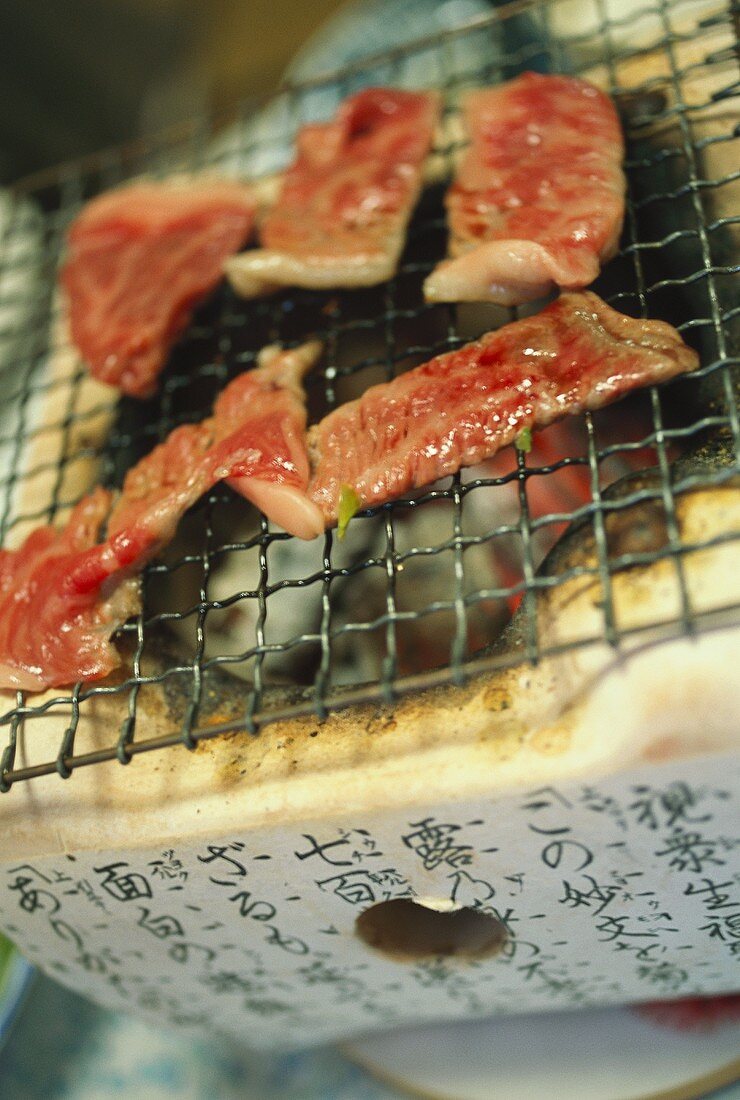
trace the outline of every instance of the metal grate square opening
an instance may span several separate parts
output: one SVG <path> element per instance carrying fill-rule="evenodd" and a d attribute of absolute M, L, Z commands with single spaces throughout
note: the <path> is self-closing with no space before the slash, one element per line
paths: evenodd
<path fill-rule="evenodd" d="M 704 629 L 736 605 L 707 612 L 695 606 L 685 572 L 690 555 L 740 535 L 730 529 L 698 543 L 684 538 L 679 520 L 680 498 L 695 488 L 725 485 L 740 472 L 737 225 L 740 221 L 737 8 L 723 0 L 659 0 L 623 13 L 605 0 L 514 0 L 482 18 L 303 84 L 285 85 L 274 97 L 135 147 L 110 151 L 24 181 L 0 211 L 0 370 L 5 396 L 0 432 L 0 537 L 13 546 L 39 522 L 61 521 L 94 481 L 119 486 L 126 469 L 179 424 L 201 419 L 224 384 L 253 365 L 259 348 L 275 340 L 291 346 L 316 335 L 326 344 L 323 360 L 307 381 L 310 422 L 363 390 L 516 317 L 517 311 L 488 306 L 432 306 L 422 302 L 422 280 L 446 250 L 443 192 L 461 142 L 454 123 L 460 95 L 470 87 L 513 77 L 526 69 L 581 74 L 610 92 L 620 109 L 627 138 L 628 210 L 620 252 L 594 286 L 607 302 L 626 313 L 669 320 L 701 354 L 702 367 L 691 376 L 539 432 L 531 454 L 506 450 L 487 463 L 353 519 L 343 542 L 333 532 L 306 544 L 279 531 L 224 486 L 217 486 L 186 515 L 175 542 L 144 574 L 144 613 L 121 630 L 122 673 L 109 681 L 36 696 L 20 692 L 0 705 L 0 788 L 53 771 L 67 778 L 76 767 L 174 745 L 313 712 L 319 721 L 334 709 L 362 702 L 389 704 L 407 691 L 464 680 L 483 671 L 545 657 L 558 649 L 605 642 L 619 648 L 631 631 L 661 629 L 669 636 Z M 63 336 L 62 305 L 54 287 L 66 229 L 87 198 L 136 175 L 208 169 L 268 182 L 290 160 L 293 137 L 303 122 L 329 117 L 346 94 L 377 83 L 437 87 L 444 91 L 448 136 L 432 155 L 439 170 L 418 204 L 398 274 L 388 284 L 367 291 L 293 292 L 245 303 L 224 284 L 200 310 L 174 350 L 156 397 L 145 403 L 116 398 L 90 378 Z M 670 561 L 678 591 L 677 613 L 635 626 L 622 625 L 611 592 L 616 575 L 663 559 Z M 539 637 L 537 599 L 580 575 L 598 578 L 600 627 L 555 644 Z M 151 736 L 136 723 L 143 699 L 159 689 L 179 694 L 183 722 L 166 735 Z M 621 543 L 610 531 L 611 518 L 643 507 L 660 516 L 661 544 Z M 106 745 L 85 743 L 84 717 L 104 703 L 117 716 Z M 33 759 L 34 729 L 62 715 L 66 730 L 52 757 Z M 547 553 L 574 524 L 591 540 L 594 553 L 579 560 Z M 202 718 L 206 696 L 223 689 L 227 703 Z"/>

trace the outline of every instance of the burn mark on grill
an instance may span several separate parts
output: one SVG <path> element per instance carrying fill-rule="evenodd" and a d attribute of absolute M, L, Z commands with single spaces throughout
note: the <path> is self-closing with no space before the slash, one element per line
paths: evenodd
<path fill-rule="evenodd" d="M 668 536 L 664 507 L 661 501 L 646 500 L 622 512 L 615 512 L 607 516 L 605 523 L 608 552 L 610 558 L 620 558 L 657 552 L 667 544 Z"/>
<path fill-rule="evenodd" d="M 667 88 L 653 88 L 641 90 L 637 92 L 621 92 L 615 96 L 617 107 L 627 129 L 645 126 L 664 113 L 669 101 Z"/>

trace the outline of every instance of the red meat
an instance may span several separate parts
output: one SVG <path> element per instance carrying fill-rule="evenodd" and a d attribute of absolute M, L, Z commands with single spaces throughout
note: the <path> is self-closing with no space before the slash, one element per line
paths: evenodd
<path fill-rule="evenodd" d="M 126 474 L 122 495 L 111 516 L 109 532 L 133 534 L 160 546 L 170 540 L 183 512 L 218 481 L 226 479 L 235 490 L 261 508 L 268 516 L 295 536 L 313 538 L 325 528 L 319 509 L 307 497 L 309 468 L 306 447 L 306 416 L 301 378 L 320 356 L 321 345 L 310 342 L 290 352 L 272 346 L 260 353 L 258 369 L 240 375 L 226 387 L 215 403 L 213 416 L 197 424 L 181 426 Z"/>
<path fill-rule="evenodd" d="M 511 306 L 545 295 L 554 285 L 565 288 L 587 287 L 598 275 L 601 263 L 615 255 L 624 214 L 623 136 L 612 101 L 594 86 L 576 78 L 527 73 L 502 86 L 470 93 L 463 109 L 471 141 L 446 200 L 451 234 L 449 249 L 452 258 L 440 264 L 425 281 L 425 295 L 429 301 L 489 301 Z"/>
<path fill-rule="evenodd" d="M 227 262 L 227 272 L 236 291 L 245 297 L 264 295 L 284 286 L 315 288 L 372 286 L 393 276 L 404 241 L 406 226 L 419 193 L 423 162 L 428 152 L 439 111 L 439 98 L 435 92 L 417 93 L 391 89 L 367 89 L 345 100 L 332 122 L 305 126 L 298 135 L 298 157 L 285 176 L 279 199 L 261 226 L 261 249 L 245 252 Z"/>
<path fill-rule="evenodd" d="M 137 183 L 105 194 L 89 203 L 71 227 L 68 237 L 69 253 L 61 278 L 67 295 L 72 339 L 95 377 L 135 397 L 150 396 L 173 343 L 189 321 L 194 307 L 212 290 L 222 277 L 224 260 L 246 243 L 254 227 L 255 203 L 248 187 L 230 181 Z"/>
<path fill-rule="evenodd" d="M 177 427 L 166 440 L 128 472 L 121 495 L 109 519 L 107 538 L 98 544 L 98 534 L 113 500 L 110 493 L 100 488 L 78 504 L 64 530 L 43 527 L 33 532 L 18 551 L 0 550 L 0 688 L 34 690 L 103 677 L 120 663 L 109 636 L 139 609 L 138 572 L 172 537 L 183 513 L 218 480 L 228 479 L 230 484 L 288 530 L 306 539 L 324 530 L 323 516 L 307 496 L 308 468 L 305 446 L 306 417 L 300 380 L 321 352 L 317 343 L 288 352 L 265 348 L 258 369 L 240 376 L 225 389 L 216 403 L 214 415 L 200 424 Z"/>
<path fill-rule="evenodd" d="M 129 548 L 97 543 L 98 533 L 110 506 L 110 494 L 99 488 L 76 506 L 65 528 L 60 531 L 48 526 L 33 531 L 18 551 L 0 550 L 0 687 L 37 691 L 54 684 L 96 679 L 109 673 L 118 663 L 118 655 L 108 639 L 113 631 L 139 608 L 138 583 L 124 576 Z M 116 582 L 109 591 L 106 582 L 115 574 Z"/>
<path fill-rule="evenodd" d="M 492 456 L 526 429 L 544 426 L 564 416 L 606 405 L 636 388 L 668 379 L 698 366 L 697 354 L 685 345 L 676 330 L 664 322 L 636 320 L 616 312 L 591 292 L 565 294 L 539 314 L 510 324 L 454 352 L 437 357 L 390 382 L 371 387 L 359 399 L 339 407 L 309 431 L 309 446 L 314 472 L 309 491 L 329 524 L 336 523 L 343 486 L 353 490 L 359 507 L 374 506 Z"/>

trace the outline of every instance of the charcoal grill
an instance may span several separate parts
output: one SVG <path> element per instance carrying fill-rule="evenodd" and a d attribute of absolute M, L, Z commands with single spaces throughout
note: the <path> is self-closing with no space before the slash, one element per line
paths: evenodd
<path fill-rule="evenodd" d="M 513 1 L 487 15 L 326 76 L 282 87 L 273 98 L 134 147 L 111 151 L 19 183 L 2 220 L 0 364 L 5 382 L 0 532 L 10 546 L 40 522 L 61 521 L 96 480 L 117 487 L 128 467 L 178 424 L 202 418 L 217 392 L 270 342 L 324 341 L 325 359 L 308 383 L 311 418 L 371 385 L 517 316 L 514 310 L 424 305 L 422 280 L 445 251 L 442 194 L 461 144 L 456 104 L 466 89 L 532 69 L 580 73 L 609 91 L 620 107 L 627 137 L 628 210 L 622 248 L 594 288 L 624 313 L 668 319 L 701 354 L 701 369 L 686 378 L 542 435 L 542 443 L 355 518 L 343 543 L 334 532 L 302 547 L 218 486 L 192 510 L 172 551 L 145 571 L 143 613 L 121 630 L 122 672 L 104 683 L 5 700 L 0 724 L 0 820 L 9 850 L 0 869 L 0 923 L 34 960 L 99 999 L 191 1027 L 218 1026 L 261 1043 L 303 1043 L 393 1022 L 728 990 L 737 937 L 708 914 L 707 882 L 731 874 L 729 759 L 739 727 L 730 671 L 739 649 L 740 423 L 738 419 L 738 97 L 737 8 L 714 0 L 643 4 L 626 14 L 606 1 Z M 210 171 L 246 175 L 270 196 L 302 122 L 329 116 L 343 97 L 366 85 L 441 87 L 447 111 L 399 272 L 387 285 L 363 292 L 294 292 L 246 304 L 224 286 L 202 307 L 173 353 L 157 396 L 147 403 L 119 400 L 89 377 L 69 345 L 55 281 L 65 230 L 87 197 L 136 175 Z M 413 900 L 438 915 L 465 908 L 493 922 L 491 936 L 458 943 L 464 964 L 429 946 L 413 952 Z M 382 906 L 401 901 L 411 923 L 401 964 Z M 591 968 L 578 978 L 574 940 L 557 923 L 565 915 L 593 940 Z M 580 499 L 547 496 L 547 487 L 566 477 L 579 483 Z"/>

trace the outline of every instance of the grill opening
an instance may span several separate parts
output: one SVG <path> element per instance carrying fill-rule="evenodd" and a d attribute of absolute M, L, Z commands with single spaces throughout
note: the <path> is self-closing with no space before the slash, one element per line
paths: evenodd
<path fill-rule="evenodd" d="M 425 305 L 421 283 L 446 248 L 443 180 L 427 187 L 416 211 L 398 273 L 390 282 L 367 291 L 290 291 L 257 302 L 240 301 L 225 284 L 202 306 L 173 352 L 156 396 L 142 404 L 94 386 L 64 338 L 63 308 L 54 286 L 66 229 L 88 197 L 140 173 L 211 170 L 251 179 L 277 172 L 290 160 L 294 133 L 306 121 L 329 117 L 345 96 L 371 83 L 441 88 L 450 117 L 466 89 L 533 69 L 582 75 L 609 91 L 620 109 L 627 139 L 627 217 L 620 251 L 593 287 L 608 303 L 627 313 L 669 320 L 701 354 L 702 366 L 691 376 L 539 432 L 528 455 L 509 448 L 487 463 L 353 519 L 343 542 L 331 531 L 311 544 L 287 537 L 222 485 L 215 488 L 186 517 L 172 546 L 144 572 L 144 613 L 119 633 L 123 670 L 112 680 L 39 696 L 21 693 L 0 701 L 0 789 L 54 770 L 67 778 L 76 767 L 183 743 L 312 712 L 318 720 L 355 702 L 391 703 L 409 690 L 459 682 L 481 671 L 541 659 L 555 650 L 538 630 L 537 600 L 580 574 L 598 581 L 601 623 L 559 647 L 622 643 L 629 632 L 614 613 L 613 579 L 626 570 L 666 560 L 680 592 L 677 613 L 639 626 L 672 636 L 708 627 L 714 618 L 693 606 L 685 562 L 707 544 L 681 536 L 681 498 L 693 489 L 725 485 L 740 471 L 740 423 L 737 409 L 738 301 L 738 67 L 732 5 L 716 0 L 663 0 L 638 6 L 627 16 L 603 0 L 582 4 L 576 21 L 571 0 L 515 0 L 487 16 L 303 84 L 286 86 L 264 103 L 130 149 L 110 151 L 19 185 L 13 202 L 0 211 L 0 375 L 5 380 L 5 411 L 0 427 L 0 538 L 12 547 L 39 522 L 61 522 L 94 481 L 118 487 L 127 469 L 177 425 L 202 418 L 225 383 L 253 365 L 259 348 L 274 341 L 293 346 L 317 335 L 326 345 L 321 365 L 307 378 L 310 421 L 368 387 L 542 305 L 516 311 L 489 306 Z M 163 692 L 181 703 L 179 728 L 153 736 L 137 718 L 145 702 Z M 62 715 L 66 729 L 53 754 L 34 755 L 34 731 Z M 574 527 L 594 545 L 591 559 L 547 554 Z M 85 718 L 103 708 L 112 716 L 106 743 L 85 737 Z M 435 149 L 436 162 L 449 178 L 457 139 Z M 627 537 L 619 519 L 632 507 L 636 519 Z M 503 644 L 502 632 L 512 621 L 516 644 Z M 730 529 L 712 542 L 738 538 Z"/>
<path fill-rule="evenodd" d="M 400 960 L 447 957 L 475 959 L 492 957 L 504 947 L 507 939 L 506 929 L 502 921 L 490 914 L 468 907 L 450 907 L 449 898 L 435 904 L 434 899 L 392 899 L 372 906 L 359 915 L 355 923 L 356 934 L 368 945 L 388 956 Z"/>

